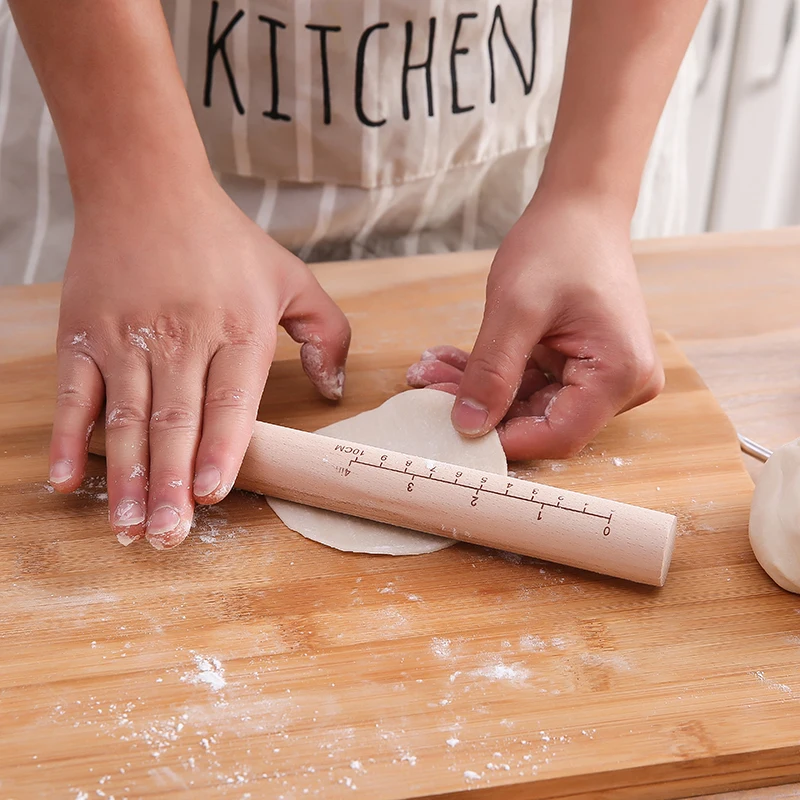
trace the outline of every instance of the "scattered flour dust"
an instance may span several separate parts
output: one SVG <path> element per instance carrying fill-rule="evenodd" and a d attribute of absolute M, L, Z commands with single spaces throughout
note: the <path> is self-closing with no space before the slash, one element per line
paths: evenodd
<path fill-rule="evenodd" d="M 196 506 L 191 529 L 193 535 L 196 535 L 204 544 L 215 544 L 221 541 L 232 539 L 240 534 L 246 533 L 246 529 L 242 527 L 230 527 L 224 509 L 218 505 L 211 506 Z"/>
<path fill-rule="evenodd" d="M 630 465 L 633 462 L 629 459 L 618 457 L 612 457 L 611 461 L 614 466 L 619 467 Z"/>
<path fill-rule="evenodd" d="M 393 606 L 389 606 L 381 610 L 379 614 L 383 619 L 386 628 L 399 628 L 409 624 L 407 619 L 400 610 Z"/>
<path fill-rule="evenodd" d="M 196 666 L 196 671 L 188 671 L 181 677 L 181 681 L 194 684 L 205 683 L 214 691 L 218 691 L 226 686 L 226 681 L 224 677 L 224 670 L 219 659 L 215 657 L 206 657 L 196 653 L 191 652 Z"/>
<path fill-rule="evenodd" d="M 539 636 L 530 634 L 527 634 L 520 637 L 519 646 L 521 650 L 529 652 L 543 652 L 549 649 L 565 650 L 567 646 L 567 643 L 564 637 L 557 636 L 550 639 L 549 640 Z"/>
<path fill-rule="evenodd" d="M 473 677 L 483 677 L 493 682 L 502 681 L 518 686 L 522 686 L 533 674 L 531 670 L 523 666 L 519 662 L 511 664 L 506 664 L 500 659 L 496 659 L 492 663 L 480 668 L 470 671 L 468 674 Z"/>
<path fill-rule="evenodd" d="M 85 497 L 96 502 L 106 502 L 108 499 L 106 477 L 104 476 L 86 477 L 82 484 L 73 494 L 77 496 Z"/>
<path fill-rule="evenodd" d="M 434 637 L 431 641 L 431 650 L 438 658 L 449 658 L 451 655 L 451 640 L 441 637 Z"/>
<path fill-rule="evenodd" d="M 752 675 L 761 683 L 770 689 L 774 689 L 789 694 L 793 693 L 791 687 L 785 684 L 779 683 L 767 677 L 762 670 L 757 670 L 750 673 Z"/>

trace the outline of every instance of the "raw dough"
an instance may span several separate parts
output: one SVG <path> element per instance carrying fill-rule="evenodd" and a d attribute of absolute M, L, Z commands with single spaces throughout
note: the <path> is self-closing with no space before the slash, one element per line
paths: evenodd
<path fill-rule="evenodd" d="M 465 439 L 455 431 L 450 421 L 450 414 L 454 400 L 453 396 L 436 390 L 421 389 L 407 391 L 393 397 L 377 408 L 320 429 L 317 433 L 358 443 L 365 444 L 503 475 L 507 475 L 507 463 L 497 433 L 493 431 L 480 439 Z M 453 545 L 453 540 L 268 497 L 269 504 L 286 526 L 308 538 L 343 551 L 396 555 L 412 555 L 432 552 Z"/>
<path fill-rule="evenodd" d="M 756 557 L 763 568 L 778 585 L 791 592 L 800 593 L 800 438 L 777 449 L 769 459 L 757 481 L 752 501 L 749 528 L 750 542 Z"/>

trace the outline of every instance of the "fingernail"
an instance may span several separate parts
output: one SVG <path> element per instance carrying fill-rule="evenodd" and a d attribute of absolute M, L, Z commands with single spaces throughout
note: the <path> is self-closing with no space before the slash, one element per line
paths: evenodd
<path fill-rule="evenodd" d="M 201 469 L 196 475 L 193 482 L 193 492 L 195 496 L 202 497 L 209 495 L 218 488 L 221 482 L 221 473 L 215 466 L 208 466 Z"/>
<path fill-rule="evenodd" d="M 457 430 L 466 434 L 475 434 L 482 433 L 486 425 L 488 418 L 488 411 L 486 407 L 479 403 L 473 400 L 464 398 L 457 402 L 454 408 L 452 416 L 453 423 Z"/>
<path fill-rule="evenodd" d="M 126 532 L 122 531 L 117 532 L 116 536 L 119 542 L 124 546 L 128 546 L 135 541 L 141 538 L 141 535 L 133 535 L 133 536 Z"/>
<path fill-rule="evenodd" d="M 324 373 L 318 379 L 317 384 L 321 393 L 328 399 L 336 401 L 342 398 L 345 379 L 345 374 L 342 369 L 338 369 L 335 373 Z"/>
<path fill-rule="evenodd" d="M 188 534 L 189 530 L 189 523 L 182 524 L 176 529 L 169 533 L 158 536 L 151 536 L 148 534 L 148 541 L 153 548 L 160 551 L 171 549 L 182 543 Z"/>
<path fill-rule="evenodd" d="M 338 400 L 342 397 L 346 378 L 345 370 L 341 367 L 337 369 L 336 380 L 336 388 L 335 392 Z"/>
<path fill-rule="evenodd" d="M 53 484 L 60 484 L 69 480 L 73 475 L 73 463 L 67 460 L 62 460 L 57 462 L 51 467 L 49 475 L 49 481 Z"/>
<path fill-rule="evenodd" d="M 155 511 L 150 517 L 147 526 L 147 535 L 149 540 L 151 536 L 162 537 L 166 534 L 172 533 L 179 525 L 181 521 L 180 516 L 176 509 L 168 506 L 163 506 Z"/>
<path fill-rule="evenodd" d="M 116 526 L 127 527 L 138 525 L 144 522 L 145 518 L 145 513 L 143 505 L 139 502 L 134 500 L 124 499 L 118 504 L 115 511 L 113 521 Z"/>

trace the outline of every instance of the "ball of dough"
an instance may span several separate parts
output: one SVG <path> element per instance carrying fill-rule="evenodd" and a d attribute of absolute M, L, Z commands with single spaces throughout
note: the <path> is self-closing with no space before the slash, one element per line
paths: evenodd
<path fill-rule="evenodd" d="M 791 592 L 800 593 L 800 438 L 777 449 L 769 459 L 757 481 L 752 501 L 749 526 L 750 543 L 757 559 L 763 568 L 778 585 Z"/>

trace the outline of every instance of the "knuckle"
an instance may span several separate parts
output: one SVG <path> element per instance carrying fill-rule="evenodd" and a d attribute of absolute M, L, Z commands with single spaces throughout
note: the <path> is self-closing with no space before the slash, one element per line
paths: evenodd
<path fill-rule="evenodd" d="M 90 349 L 91 339 L 90 335 L 87 330 L 79 329 L 71 329 L 59 334 L 57 341 L 57 349 L 60 354 L 63 351 L 82 352 L 86 352 Z"/>
<path fill-rule="evenodd" d="M 153 412 L 150 418 L 150 430 L 156 432 L 160 432 L 168 430 L 173 431 L 194 431 L 197 429 L 199 422 L 198 414 L 185 407 L 177 406 L 165 406 Z"/>
<path fill-rule="evenodd" d="M 608 364 L 614 375 L 615 384 L 618 388 L 621 396 L 634 397 L 643 396 L 651 391 L 655 391 L 653 397 L 658 394 L 663 386 L 663 369 L 656 353 L 652 348 L 637 346 L 634 342 L 625 347 L 620 347 L 613 362 Z"/>
<path fill-rule="evenodd" d="M 213 388 L 207 392 L 205 400 L 205 408 L 211 410 L 222 410 L 226 409 L 239 410 L 246 410 L 252 400 L 252 395 L 247 389 L 225 386 Z"/>
<path fill-rule="evenodd" d="M 234 345 L 246 346 L 257 343 L 257 337 L 255 337 L 252 327 L 247 325 L 242 324 L 241 320 L 234 319 L 227 317 L 222 324 L 222 335 L 225 342 Z"/>
<path fill-rule="evenodd" d="M 172 343 L 180 345 L 187 343 L 190 337 L 190 322 L 191 314 L 180 314 L 175 312 L 158 314 L 153 323 L 152 332 L 155 338 L 167 344 Z"/>
<path fill-rule="evenodd" d="M 277 337 L 274 331 L 270 333 L 270 326 L 259 321 L 245 317 L 240 314 L 236 315 L 229 314 L 221 321 L 221 330 L 222 340 L 229 345 L 247 348 L 258 351 L 265 350 L 274 343 Z"/>
<path fill-rule="evenodd" d="M 168 360 L 178 358 L 193 352 L 193 330 L 197 330 L 197 315 L 188 310 L 180 312 L 164 312 L 149 320 L 142 319 L 133 321 L 128 320 L 121 331 L 122 340 L 127 343 L 129 350 L 144 358 L 155 357 L 161 360 Z"/>
<path fill-rule="evenodd" d="M 146 427 L 147 421 L 146 415 L 141 406 L 131 402 L 119 402 L 108 408 L 106 415 L 105 425 L 107 430 L 120 430 L 139 427 Z"/>
<path fill-rule="evenodd" d="M 56 404 L 57 408 L 90 408 L 92 405 L 91 399 L 87 396 L 83 390 L 71 384 L 58 386 L 56 398 Z"/>
<path fill-rule="evenodd" d="M 664 385 L 664 374 L 662 365 L 656 353 L 651 349 L 636 352 L 632 360 L 631 374 L 635 393 L 642 398 L 642 402 L 653 399 L 660 393 Z"/>
<path fill-rule="evenodd" d="M 651 401 L 661 394 L 665 386 L 665 378 L 664 371 L 660 364 L 656 364 L 651 373 L 640 394 L 642 403 Z"/>
<path fill-rule="evenodd" d="M 274 353 L 277 342 L 277 331 L 256 331 L 251 328 L 246 331 L 225 331 L 223 339 L 224 343 L 220 350 L 238 354 L 250 364 L 255 363 L 262 369 L 267 369 Z"/>

